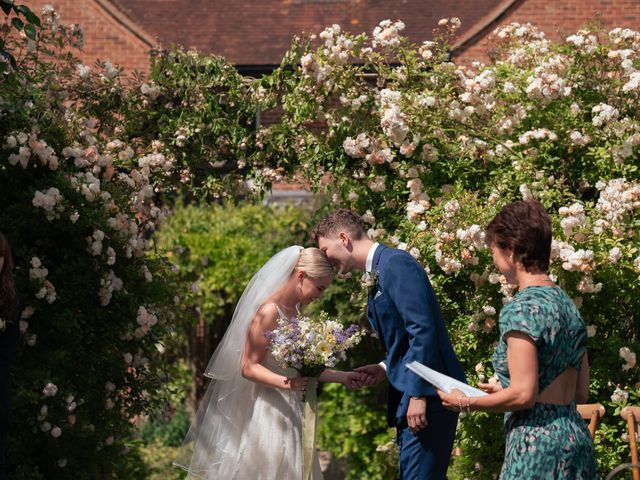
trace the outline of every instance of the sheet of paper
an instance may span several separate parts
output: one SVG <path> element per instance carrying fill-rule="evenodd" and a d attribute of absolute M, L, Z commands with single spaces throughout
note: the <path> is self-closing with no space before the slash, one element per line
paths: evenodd
<path fill-rule="evenodd" d="M 406 364 L 407 368 L 408 368 L 437 388 L 447 393 L 456 388 L 469 397 L 485 396 L 487 393 L 460 381 L 436 371 L 416 361 Z"/>

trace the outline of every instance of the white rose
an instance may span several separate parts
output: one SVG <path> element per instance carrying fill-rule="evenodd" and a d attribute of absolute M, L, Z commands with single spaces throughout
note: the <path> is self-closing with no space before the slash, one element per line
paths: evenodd
<path fill-rule="evenodd" d="M 616 387 L 616 388 L 611 396 L 611 401 L 615 403 L 625 403 L 628 399 L 629 393 L 624 390 L 623 390 L 618 387 Z"/>
<path fill-rule="evenodd" d="M 58 391 L 58 387 L 54 384 L 50 382 L 42 389 L 43 394 L 47 397 L 52 397 L 56 395 Z"/>

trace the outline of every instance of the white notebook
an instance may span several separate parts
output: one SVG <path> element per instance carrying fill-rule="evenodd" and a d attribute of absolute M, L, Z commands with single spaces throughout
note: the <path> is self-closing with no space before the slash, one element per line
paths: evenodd
<path fill-rule="evenodd" d="M 416 361 L 406 364 L 407 368 L 408 368 L 440 390 L 448 393 L 455 388 L 459 390 L 469 397 L 485 396 L 487 393 L 471 386 L 458 380 L 438 372 Z"/>

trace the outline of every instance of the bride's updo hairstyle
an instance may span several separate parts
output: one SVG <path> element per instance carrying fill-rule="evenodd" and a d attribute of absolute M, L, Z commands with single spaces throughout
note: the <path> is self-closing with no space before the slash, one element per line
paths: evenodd
<path fill-rule="evenodd" d="M 333 269 L 325 253 L 318 248 L 312 247 L 301 249 L 299 260 L 294 269 L 294 273 L 301 271 L 303 271 L 308 277 L 316 279 L 329 277 L 333 277 L 334 273 Z"/>

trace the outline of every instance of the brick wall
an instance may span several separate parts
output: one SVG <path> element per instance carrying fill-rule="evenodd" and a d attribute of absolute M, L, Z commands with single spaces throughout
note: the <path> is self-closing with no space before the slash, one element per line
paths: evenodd
<path fill-rule="evenodd" d="M 454 61 L 467 64 L 476 59 L 488 61 L 486 53 L 489 43 L 486 37 L 499 26 L 513 22 L 524 23 L 531 23 L 546 33 L 547 38 L 551 40 L 564 39 L 598 18 L 606 30 L 618 27 L 627 27 L 636 30 L 640 28 L 640 1 L 635 0 L 522 0 L 517 2 L 498 19 L 481 32 L 479 38 L 465 48 L 454 54 Z"/>
<path fill-rule="evenodd" d="M 147 73 L 149 69 L 149 52 L 153 39 L 147 34 L 116 10 L 112 10 L 103 6 L 106 2 L 99 2 L 95 0 L 25 0 L 16 3 L 24 3 L 39 16 L 44 5 L 49 4 L 53 6 L 59 14 L 64 25 L 79 24 L 84 28 L 84 50 L 78 55 L 86 65 L 92 66 L 96 60 L 107 60 L 124 67 L 127 72 L 135 70 Z"/>
<path fill-rule="evenodd" d="M 513 22 L 532 23 L 545 32 L 548 38 L 556 40 L 565 38 L 598 17 L 606 29 L 617 26 L 640 29 L 640 0 L 519 0 L 469 42 L 454 53 L 454 61 L 467 64 L 474 59 L 489 61 L 486 52 L 489 45 L 487 37 L 497 26 Z M 90 66 L 96 59 L 109 60 L 122 66 L 128 71 L 136 69 L 147 73 L 149 61 L 148 52 L 156 42 L 155 38 L 107 0 L 22 0 L 38 14 L 44 4 L 51 4 L 58 10 L 65 24 L 76 23 L 82 25 L 85 31 L 85 51 L 79 56 Z M 278 15 L 273 18 L 261 18 L 262 22 L 278 22 Z M 272 29 L 260 28 L 263 34 Z M 247 38 L 241 38 L 241 42 L 246 46 Z M 155 27 L 149 25 L 148 30 L 153 31 Z M 191 43 L 198 39 L 191 38 Z M 255 42 L 261 41 L 257 36 Z M 184 35 L 190 34 L 185 30 Z"/>

